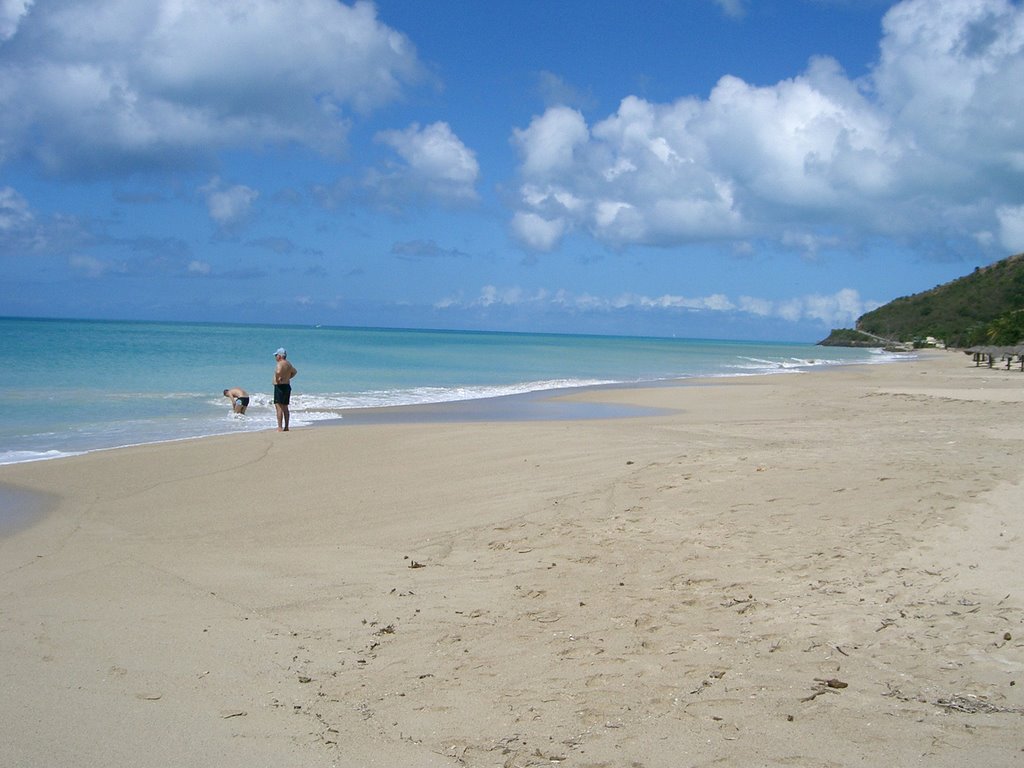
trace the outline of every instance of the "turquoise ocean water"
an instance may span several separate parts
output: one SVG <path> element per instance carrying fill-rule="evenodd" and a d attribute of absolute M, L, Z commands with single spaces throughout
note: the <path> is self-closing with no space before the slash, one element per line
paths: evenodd
<path fill-rule="evenodd" d="M 803 344 L 775 344 L 676 339 L 382 329 L 26 319 L 0 319 L 9 371 L 0 384 L 6 414 L 0 422 L 0 464 L 45 459 L 93 450 L 217 434 L 276 428 L 271 383 L 274 350 L 283 345 L 300 374 L 293 382 L 292 427 L 343 416 L 340 412 L 371 407 L 461 401 L 570 387 L 659 381 L 700 376 L 729 376 L 803 372 L 828 366 L 889 361 L 893 357 L 866 350 L 824 348 Z M 221 391 L 234 385 L 248 390 L 253 398 L 246 416 L 233 415 Z"/>

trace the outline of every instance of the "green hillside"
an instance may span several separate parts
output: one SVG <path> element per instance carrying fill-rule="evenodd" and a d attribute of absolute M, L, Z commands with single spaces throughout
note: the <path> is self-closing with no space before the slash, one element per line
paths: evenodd
<path fill-rule="evenodd" d="M 931 336 L 943 340 L 950 346 L 963 347 L 975 344 L 1016 344 L 1024 339 L 1024 254 L 1017 254 L 986 267 L 976 269 L 971 274 L 924 292 L 900 298 L 861 316 L 856 323 L 856 329 L 887 339 L 909 342 Z"/>

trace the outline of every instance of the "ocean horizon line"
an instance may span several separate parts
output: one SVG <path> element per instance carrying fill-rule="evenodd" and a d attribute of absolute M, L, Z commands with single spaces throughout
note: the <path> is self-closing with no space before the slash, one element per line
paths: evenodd
<path fill-rule="evenodd" d="M 260 322 L 244 322 L 224 320 L 198 320 L 84 317 L 70 316 L 0 315 L 0 321 L 20 321 L 155 325 L 162 324 L 178 326 L 215 326 L 246 328 L 281 329 L 305 329 L 350 331 L 393 331 L 414 333 L 466 334 L 517 336 L 542 336 L 623 339 L 639 339 L 708 342 L 731 344 L 799 345 L 821 346 L 820 341 L 809 341 L 798 339 L 761 339 L 738 337 L 733 338 L 702 336 L 651 334 L 607 333 L 549 330 L 522 330 L 442 327 L 438 326 L 364 325 L 318 323 Z"/>

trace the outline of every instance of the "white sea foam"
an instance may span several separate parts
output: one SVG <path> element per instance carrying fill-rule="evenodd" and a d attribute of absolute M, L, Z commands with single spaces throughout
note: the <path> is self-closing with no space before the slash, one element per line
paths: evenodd
<path fill-rule="evenodd" d="M 23 451 L 16 450 L 12 451 L 0 451 L 0 465 L 12 464 L 46 460 L 55 459 L 77 455 L 81 452 L 65 452 L 56 450 L 38 451 Z"/>
<path fill-rule="evenodd" d="M 535 392 L 619 383 L 611 380 L 581 379 L 555 379 L 494 386 L 417 387 L 388 390 L 372 390 L 360 392 L 315 394 L 297 393 L 292 396 L 290 408 L 293 417 L 299 414 L 310 416 L 319 412 L 335 417 L 339 411 L 353 409 L 418 405 L 483 399 Z M 272 409 L 272 403 L 267 399 L 266 405 Z"/>
<path fill-rule="evenodd" d="M 870 358 L 852 360 L 823 357 L 817 358 L 806 358 L 790 357 L 775 360 L 741 356 L 737 359 L 741 362 L 728 366 L 735 370 L 752 372 L 756 374 L 780 372 L 796 372 L 826 367 L 871 363 L 885 363 L 906 360 L 916 359 L 916 356 L 905 353 L 892 353 L 881 350 L 870 349 Z"/>

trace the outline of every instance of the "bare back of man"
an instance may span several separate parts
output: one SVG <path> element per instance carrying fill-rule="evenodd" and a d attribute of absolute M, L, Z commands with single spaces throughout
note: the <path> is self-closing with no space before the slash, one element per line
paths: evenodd
<path fill-rule="evenodd" d="M 233 411 L 238 414 L 245 414 L 247 408 L 250 400 L 249 395 L 245 390 L 239 387 L 234 387 L 223 390 L 223 394 L 231 400 Z"/>

